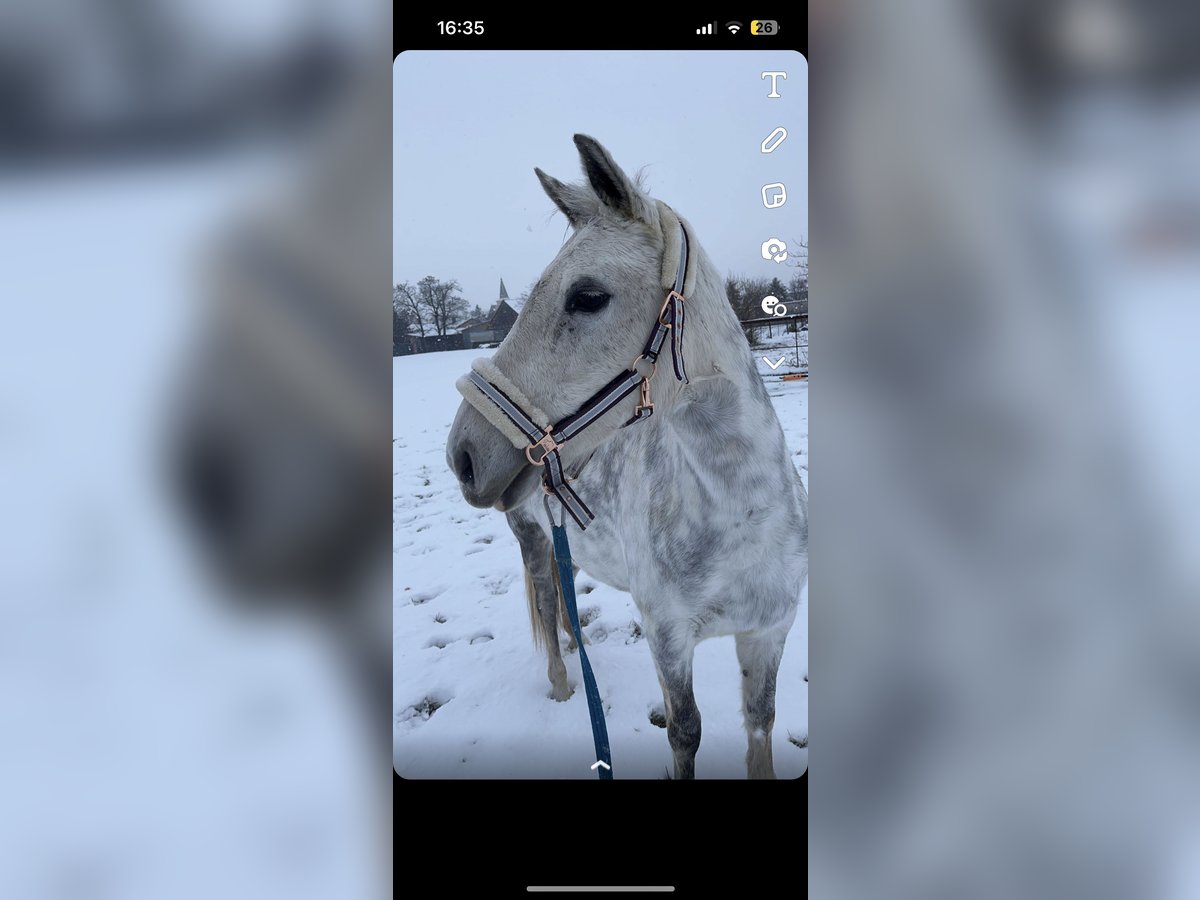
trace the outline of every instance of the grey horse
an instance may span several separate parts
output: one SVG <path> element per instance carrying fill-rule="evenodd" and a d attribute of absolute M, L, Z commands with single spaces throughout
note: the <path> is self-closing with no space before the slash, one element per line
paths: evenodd
<path fill-rule="evenodd" d="M 807 575 L 807 494 L 786 449 L 784 435 L 716 268 L 694 238 L 690 243 L 694 279 L 685 299 L 687 384 L 662 375 L 653 380 L 655 413 L 629 427 L 621 427 L 634 413 L 637 394 L 628 397 L 561 455 L 572 486 L 597 516 L 583 532 L 566 520 L 575 560 L 590 576 L 630 594 L 639 610 L 663 692 L 675 778 L 693 778 L 702 725 L 693 690 L 693 653 L 699 640 L 733 634 L 741 670 L 749 778 L 774 778 L 771 743 L 779 663 Z M 535 169 L 544 190 L 569 221 L 574 231 L 536 284 L 512 329 L 489 362 L 555 423 L 570 414 L 638 356 L 664 300 L 662 280 L 669 210 L 625 174 L 599 142 L 585 135 L 574 136 L 588 183 L 569 186 Z M 565 701 L 571 694 L 557 638 L 560 602 L 540 481 L 541 471 L 474 404 L 462 403 L 449 434 L 446 456 L 468 503 L 503 510 L 520 547 L 548 658 L 553 698 Z"/>

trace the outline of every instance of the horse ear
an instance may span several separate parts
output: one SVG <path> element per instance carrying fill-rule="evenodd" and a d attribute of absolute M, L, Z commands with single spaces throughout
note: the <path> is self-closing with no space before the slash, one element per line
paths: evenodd
<path fill-rule="evenodd" d="M 608 152 L 596 139 L 584 134 L 575 134 L 574 140 L 581 157 L 585 173 L 593 190 L 605 206 L 627 217 L 652 223 L 654 208 L 649 197 L 619 167 Z"/>
<path fill-rule="evenodd" d="M 595 198 L 582 187 L 565 184 L 535 167 L 535 173 L 548 196 L 564 214 L 573 227 L 577 227 L 583 221 L 595 214 L 597 206 Z"/>

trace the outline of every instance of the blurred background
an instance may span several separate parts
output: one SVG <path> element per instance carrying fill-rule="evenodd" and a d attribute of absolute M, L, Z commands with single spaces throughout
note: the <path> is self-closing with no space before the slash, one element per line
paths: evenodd
<path fill-rule="evenodd" d="M 871 0 L 811 0 L 811 334 L 821 376 L 812 387 L 813 561 L 810 591 L 810 894 L 822 898 L 1200 897 L 1200 467 L 1195 466 L 1200 270 L 1200 13 L 1180 0 L 936 0 L 918 5 Z M 385 704 L 389 649 L 387 322 L 390 9 L 378 2 L 49 2 L 0 7 L 0 289 L 5 312 L 0 371 L 0 492 L 7 521 L 0 563 L 0 893 L 7 897 L 359 897 L 390 891 L 390 802 Z"/>
<path fill-rule="evenodd" d="M 1196 466 L 1200 297 L 1200 6 L 1171 0 L 980 0 L 913 3 L 811 0 L 811 353 L 821 374 L 811 387 L 811 464 L 821 488 L 812 493 L 810 895 L 825 898 L 1200 898 L 1200 467 Z"/>
<path fill-rule="evenodd" d="M 0 292 L 4 302 L 4 351 L 0 356 L 0 495 L 5 510 L 0 580 L 0 894 L 7 897 L 375 897 L 390 893 L 390 566 L 388 551 L 390 392 L 386 289 L 390 282 L 390 7 L 377 0 L 259 0 L 253 3 L 134 0 L 53 0 L 0 5 Z"/>

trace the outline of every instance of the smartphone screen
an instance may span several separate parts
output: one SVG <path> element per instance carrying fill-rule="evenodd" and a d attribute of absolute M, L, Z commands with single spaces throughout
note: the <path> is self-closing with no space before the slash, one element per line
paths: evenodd
<path fill-rule="evenodd" d="M 500 894 L 598 887 L 686 892 L 747 883 L 734 858 L 779 842 L 793 853 L 803 835 L 807 772 L 808 76 L 805 16 L 607 22 L 583 31 L 513 14 L 467 19 L 448 13 L 408 15 L 396 7 L 393 79 L 393 747 L 398 874 L 405 845 L 428 848 L 457 840 L 443 829 L 476 833 L 475 865 L 455 867 L 454 884 Z M 731 858 L 699 867 L 694 855 L 720 834 Z M 501 852 L 513 840 L 527 852 Z"/>

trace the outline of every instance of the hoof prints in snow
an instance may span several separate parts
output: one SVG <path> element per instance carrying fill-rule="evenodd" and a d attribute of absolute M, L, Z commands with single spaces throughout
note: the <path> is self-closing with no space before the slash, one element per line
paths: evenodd
<path fill-rule="evenodd" d="M 446 696 L 440 697 L 432 695 L 428 695 L 416 703 L 401 711 L 396 718 L 397 723 L 403 723 L 407 722 L 412 724 L 427 721 L 440 709 L 452 700 L 452 696 Z"/>
<path fill-rule="evenodd" d="M 516 575 L 512 573 L 508 573 L 500 576 L 488 578 L 484 581 L 484 585 L 491 595 L 500 595 L 506 593 L 516 579 Z"/>
<path fill-rule="evenodd" d="M 586 627 L 596 620 L 600 612 L 598 607 L 592 606 L 579 611 L 579 619 L 581 627 Z"/>
<path fill-rule="evenodd" d="M 545 656 L 533 647 L 527 612 L 521 554 L 502 513 L 469 507 L 444 458 L 447 433 L 462 399 L 454 385 L 478 351 L 450 351 L 398 358 L 394 361 L 393 532 L 394 757 L 401 775 L 424 778 L 466 777 L 486 779 L 512 777 L 514 732 L 530 735 L 522 750 L 535 777 L 595 779 L 595 773 L 563 759 L 592 751 L 578 652 L 564 651 L 569 702 L 554 703 Z M 588 652 L 602 691 L 614 755 L 620 753 L 619 778 L 670 777 L 663 767 L 671 760 L 662 700 L 640 615 L 630 596 L 606 585 L 581 568 L 576 583 Z M 706 715 L 697 775 L 701 778 L 744 778 L 746 744 L 733 638 L 718 638 L 698 646 L 695 694 Z M 779 677 L 775 762 L 778 777 L 800 775 L 809 750 L 786 743 L 790 735 L 807 735 L 802 679 L 808 668 L 798 628 L 788 643 Z M 776 401 L 792 452 L 802 447 L 806 428 L 807 383 L 795 383 Z M 788 455 L 808 484 L 807 454 Z M 562 631 L 555 638 L 563 648 L 570 643 Z"/>
<path fill-rule="evenodd" d="M 441 595 L 445 591 L 445 587 L 440 587 L 429 590 L 414 593 L 411 597 L 410 600 L 413 605 L 421 605 Z M 406 592 L 412 590 L 409 588 L 405 588 Z"/>
<path fill-rule="evenodd" d="M 450 645 L 466 638 L 454 638 L 443 636 L 437 636 L 432 638 L 424 645 L 426 649 L 444 649 Z M 474 634 L 468 640 L 471 645 L 486 643 L 495 639 L 490 632 L 482 631 Z"/>

